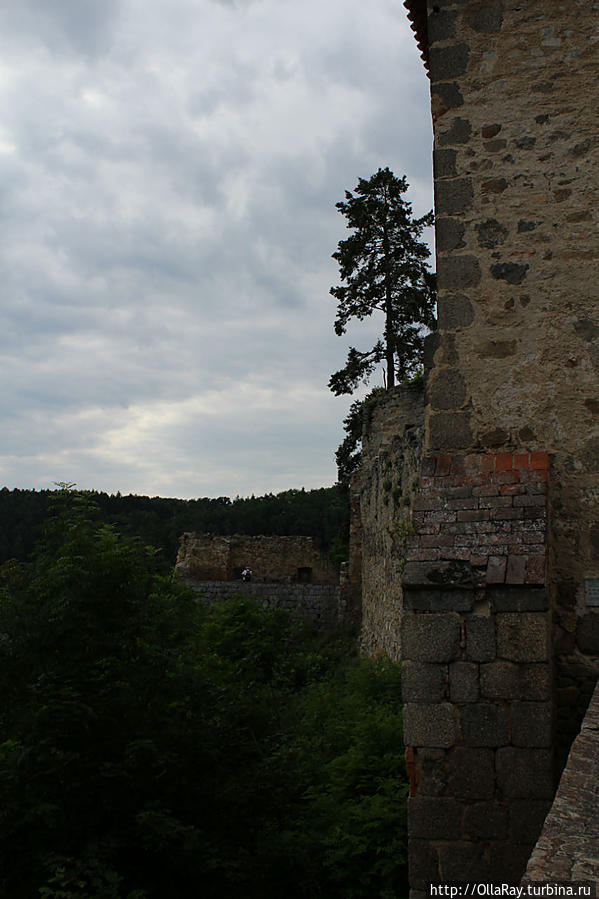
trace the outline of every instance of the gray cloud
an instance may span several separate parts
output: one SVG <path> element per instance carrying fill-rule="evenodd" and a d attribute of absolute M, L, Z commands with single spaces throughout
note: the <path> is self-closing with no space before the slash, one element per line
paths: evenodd
<path fill-rule="evenodd" d="M 325 385 L 331 372 L 343 363 L 347 344 L 333 334 L 334 302 L 327 292 L 338 276 L 331 254 L 346 231 L 334 203 L 381 164 L 408 175 L 415 212 L 424 213 L 432 204 L 427 82 L 403 12 L 394 0 L 375 0 L 367 9 L 357 0 L 297 4 L 285 0 L 232 3 L 216 0 L 113 0 L 106 2 L 28 0 L 0 11 L 0 26 L 9 39 L 0 72 L 4 116 L 0 128 L 0 216 L 3 226 L 0 349 L 5 388 L 1 400 L 0 479 L 9 486 L 46 487 L 61 479 L 100 489 L 188 496 L 234 494 L 331 483 L 335 477 L 333 457 L 349 402 L 331 397 Z M 368 345 L 375 321 L 348 333 L 348 342 Z"/>

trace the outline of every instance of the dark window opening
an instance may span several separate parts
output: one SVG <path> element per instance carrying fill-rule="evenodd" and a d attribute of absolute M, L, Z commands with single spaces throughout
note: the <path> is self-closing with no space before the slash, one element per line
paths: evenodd
<path fill-rule="evenodd" d="M 300 567 L 297 571 L 297 579 L 299 583 L 310 583 L 312 578 L 312 571 L 311 567 Z"/>

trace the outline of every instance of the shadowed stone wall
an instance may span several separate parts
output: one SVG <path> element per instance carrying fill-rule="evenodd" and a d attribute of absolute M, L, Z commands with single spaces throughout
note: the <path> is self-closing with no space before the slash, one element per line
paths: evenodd
<path fill-rule="evenodd" d="M 359 489 L 359 509 L 352 510 L 352 523 L 359 517 L 361 526 L 356 538 L 350 545 L 350 565 L 361 560 L 362 625 L 361 630 L 361 646 L 369 655 L 383 652 L 391 658 L 399 659 L 402 598 L 401 573 L 406 562 L 407 546 L 413 532 L 411 507 L 419 473 L 424 410 L 422 389 L 412 386 L 400 386 L 381 397 L 369 411 L 369 418 L 364 424 L 360 473 L 355 489 Z"/>
<path fill-rule="evenodd" d="M 428 391 L 426 446 L 428 453 L 487 451 L 522 452 L 546 451 L 550 454 L 551 562 L 549 583 L 554 615 L 553 637 L 557 663 L 558 737 L 562 761 L 578 728 L 599 671 L 599 607 L 590 604 L 585 582 L 599 579 L 599 316 L 597 309 L 599 274 L 599 105 L 596 101 L 599 67 L 596 39 L 599 22 L 599 4 L 585 0 L 528 0 L 520 4 L 481 0 L 432 0 L 428 4 L 428 52 L 435 139 L 434 162 L 439 324 Z"/>
<path fill-rule="evenodd" d="M 599 683 L 590 702 L 581 730 L 572 747 L 555 799 L 527 868 L 523 883 L 534 882 L 594 882 L 599 896 L 599 759 Z"/>
<path fill-rule="evenodd" d="M 228 601 L 240 596 L 249 597 L 262 607 L 268 609 L 281 608 L 291 613 L 292 617 L 298 619 L 307 618 L 320 627 L 334 627 L 343 622 L 343 607 L 339 604 L 339 586 L 328 584 L 296 584 L 210 581 L 206 582 L 192 581 L 187 580 L 188 584 L 197 592 L 200 599 L 210 605 Z"/>
<path fill-rule="evenodd" d="M 403 665 L 404 737 L 411 780 L 409 805 L 410 875 L 413 899 L 424 899 L 429 884 L 453 881 L 518 883 L 553 795 L 552 722 L 553 718 L 549 599 L 545 581 L 547 545 L 547 457 L 544 453 L 425 457 L 419 491 L 413 506 L 417 533 L 411 541 L 403 577 L 402 651 Z"/>
<path fill-rule="evenodd" d="M 526 859 L 524 853 L 539 832 L 552 781 L 551 762 L 559 770 L 582 719 L 599 672 L 599 240 L 599 134 L 598 73 L 599 3 L 585 0 L 526 0 L 520 3 L 485 0 L 406 0 L 430 73 L 433 122 L 439 328 L 432 341 L 425 419 L 424 464 L 414 515 L 417 537 L 410 547 L 404 578 L 403 646 L 406 730 L 413 795 L 410 804 L 411 880 L 417 897 L 431 880 L 519 881 Z M 547 493 L 539 492 L 535 472 L 545 471 Z M 548 563 L 541 580 L 541 555 Z"/>

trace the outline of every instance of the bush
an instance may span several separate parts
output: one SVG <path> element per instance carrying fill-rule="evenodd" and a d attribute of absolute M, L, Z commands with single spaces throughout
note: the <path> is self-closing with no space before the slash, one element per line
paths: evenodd
<path fill-rule="evenodd" d="M 98 520 L 87 499 L 70 494 L 29 565 L 5 564 L 0 579 L 0 701 L 3 741 L 0 745 L 0 893 L 13 899 L 136 899 L 243 896 L 248 897 L 389 897 L 401 895 L 405 879 L 405 791 L 397 667 L 389 663 L 358 661 L 347 640 L 338 634 L 318 637 L 280 612 L 264 612 L 242 599 L 207 611 L 175 578 L 157 574 L 154 552 L 135 539 L 122 537 Z"/>

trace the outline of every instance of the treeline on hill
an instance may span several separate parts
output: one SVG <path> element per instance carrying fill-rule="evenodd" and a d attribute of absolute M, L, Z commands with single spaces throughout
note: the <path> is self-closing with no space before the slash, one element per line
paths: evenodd
<path fill-rule="evenodd" d="M 311 490 L 288 490 L 280 493 L 248 498 L 201 498 L 189 500 L 95 492 L 90 493 L 104 521 L 115 526 L 123 534 L 140 537 L 143 541 L 161 550 L 163 567 L 173 567 L 176 557 L 179 537 L 187 530 L 226 535 L 237 533 L 252 535 L 301 535 L 314 537 L 319 547 L 337 563 L 347 558 L 347 549 L 349 508 L 346 487 L 336 486 Z M 42 526 L 57 491 L 46 490 L 40 491 L 3 488 L 0 492 L 0 563 L 12 558 L 23 560 L 28 557 L 41 534 Z"/>
<path fill-rule="evenodd" d="M 156 553 L 137 539 L 118 535 L 85 495 L 67 494 L 28 563 L 5 562 L 0 576 L 0 895 L 17 899 L 172 899 L 242 897 L 249 899 L 395 899 L 406 894 L 405 784 L 398 666 L 380 660 L 360 661 L 354 650 L 355 637 L 337 633 L 318 636 L 280 612 L 266 612 L 241 599 L 207 610 L 171 575 L 157 572 Z"/>

